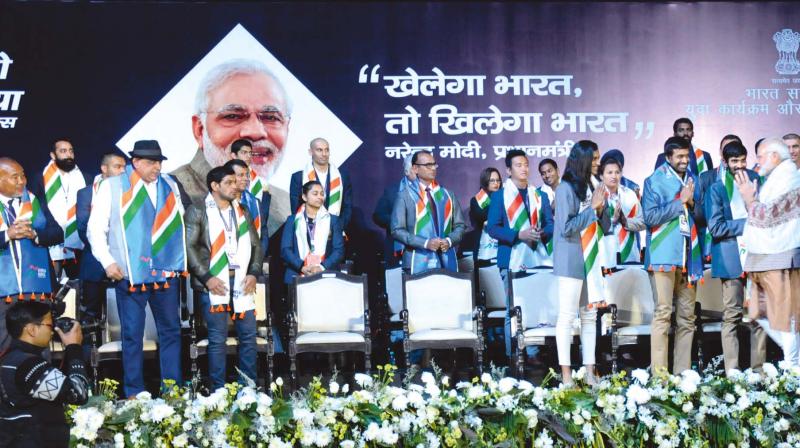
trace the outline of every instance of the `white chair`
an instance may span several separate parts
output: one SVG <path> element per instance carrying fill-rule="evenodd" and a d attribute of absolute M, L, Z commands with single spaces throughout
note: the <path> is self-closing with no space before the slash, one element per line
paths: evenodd
<path fill-rule="evenodd" d="M 651 335 L 651 325 L 654 312 L 654 287 L 650 276 L 643 266 L 638 264 L 619 265 L 617 269 L 605 277 L 606 283 L 606 295 L 609 313 L 604 313 L 600 321 L 601 329 L 601 334 L 611 336 L 612 364 L 612 372 L 616 373 L 618 364 L 618 348 L 623 345 L 635 345 Z"/>
<path fill-rule="evenodd" d="M 106 315 L 102 341 L 102 345 L 97 349 L 98 357 L 98 362 L 109 360 L 121 359 L 122 355 L 122 347 L 121 324 L 117 304 L 115 288 L 109 288 L 106 293 L 107 302 L 105 314 Z M 146 358 L 154 358 L 157 351 L 157 347 L 158 337 L 155 322 L 149 304 L 145 308 L 145 325 L 143 339 L 143 351 Z"/>
<path fill-rule="evenodd" d="M 403 308 L 403 275 L 401 265 L 393 268 L 385 270 L 385 286 L 389 310 L 391 313 L 390 322 L 401 322 L 400 313 Z"/>
<path fill-rule="evenodd" d="M 484 304 L 486 311 L 486 317 L 490 320 L 499 320 L 504 321 L 506 313 L 506 292 L 501 275 L 496 263 L 496 258 L 491 260 L 478 260 L 477 267 L 477 285 L 482 298 L 485 300 Z"/>
<path fill-rule="evenodd" d="M 461 254 L 457 261 L 458 272 L 474 272 L 475 265 L 472 251 L 466 251 Z"/>
<path fill-rule="evenodd" d="M 522 377 L 524 373 L 523 354 L 527 346 L 543 346 L 554 341 L 556 332 L 555 326 L 558 319 L 559 303 L 559 295 L 557 278 L 552 274 L 552 268 L 541 267 L 512 273 L 507 278 L 509 294 L 512 298 L 511 333 L 517 342 L 512 345 L 512 360 L 516 365 L 517 376 Z M 579 335 L 579 322 L 577 316 L 573 325 L 573 336 Z"/>
<path fill-rule="evenodd" d="M 360 351 L 364 353 L 364 368 L 368 373 L 371 369 L 371 342 L 366 275 L 355 276 L 334 271 L 325 271 L 312 276 L 297 276 L 291 287 L 291 296 L 293 300 L 293 311 L 289 317 L 289 341 L 290 373 L 294 384 L 296 382 L 297 374 L 296 358 L 299 353 L 312 352 L 331 353 L 349 351 Z"/>
<path fill-rule="evenodd" d="M 403 276 L 403 294 L 404 308 L 402 312 L 404 339 L 404 353 L 407 364 L 411 350 L 424 349 L 441 349 L 470 348 L 476 353 L 478 370 L 482 372 L 484 342 L 482 328 L 483 313 L 481 308 L 475 308 L 471 273 L 454 273 L 441 269 L 436 269 L 419 274 Z"/>
<path fill-rule="evenodd" d="M 698 352 L 698 366 L 701 371 L 704 367 L 704 357 L 703 348 L 704 336 L 709 333 L 720 335 L 721 330 L 724 307 L 722 299 L 722 284 L 721 279 L 711 277 L 711 269 L 705 269 L 702 281 L 697 283 L 696 288 L 695 320 L 696 324 L 695 334 L 697 342 Z"/>

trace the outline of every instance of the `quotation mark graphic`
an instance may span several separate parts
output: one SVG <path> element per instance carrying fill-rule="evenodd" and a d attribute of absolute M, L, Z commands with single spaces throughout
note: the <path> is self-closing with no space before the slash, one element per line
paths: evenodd
<path fill-rule="evenodd" d="M 650 121 L 646 122 L 640 121 L 635 122 L 635 128 L 636 132 L 635 139 L 641 139 L 646 126 L 647 135 L 646 135 L 645 139 L 649 139 L 653 136 L 654 128 L 654 122 Z"/>
<path fill-rule="evenodd" d="M 365 64 L 361 69 L 359 73 L 359 77 L 358 81 L 360 84 L 369 83 L 374 84 L 380 82 L 380 76 L 378 73 L 378 69 L 380 68 L 380 64 L 374 66 L 369 75 L 369 81 L 367 78 L 367 71 L 369 67 L 369 64 Z"/>

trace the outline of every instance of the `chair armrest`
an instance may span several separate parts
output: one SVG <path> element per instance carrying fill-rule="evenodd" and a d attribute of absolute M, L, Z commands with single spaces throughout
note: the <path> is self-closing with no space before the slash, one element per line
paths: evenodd
<path fill-rule="evenodd" d="M 409 314 L 407 309 L 404 309 L 400 311 L 400 316 L 402 321 L 403 327 L 403 331 L 405 335 L 409 335 Z"/>

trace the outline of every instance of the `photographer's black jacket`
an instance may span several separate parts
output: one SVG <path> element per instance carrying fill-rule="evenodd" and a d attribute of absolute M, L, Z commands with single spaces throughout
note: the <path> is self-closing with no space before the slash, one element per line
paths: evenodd
<path fill-rule="evenodd" d="M 86 402 L 90 386 L 82 356 L 82 347 L 77 344 L 67 345 L 61 371 L 53 367 L 42 355 L 44 349 L 18 340 L 13 340 L 8 352 L 0 360 L 0 447 L 67 447 L 69 439 L 69 428 L 66 423 L 64 412 L 64 404 L 82 404 Z"/>

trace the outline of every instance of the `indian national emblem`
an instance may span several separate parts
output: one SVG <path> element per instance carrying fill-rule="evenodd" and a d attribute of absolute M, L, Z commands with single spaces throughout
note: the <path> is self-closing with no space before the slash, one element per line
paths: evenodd
<path fill-rule="evenodd" d="M 800 63 L 797 59 L 798 46 L 800 46 L 800 33 L 787 28 L 774 34 L 773 39 L 776 45 L 776 48 L 779 53 L 779 59 L 774 67 L 779 75 L 794 75 L 800 73 Z"/>

